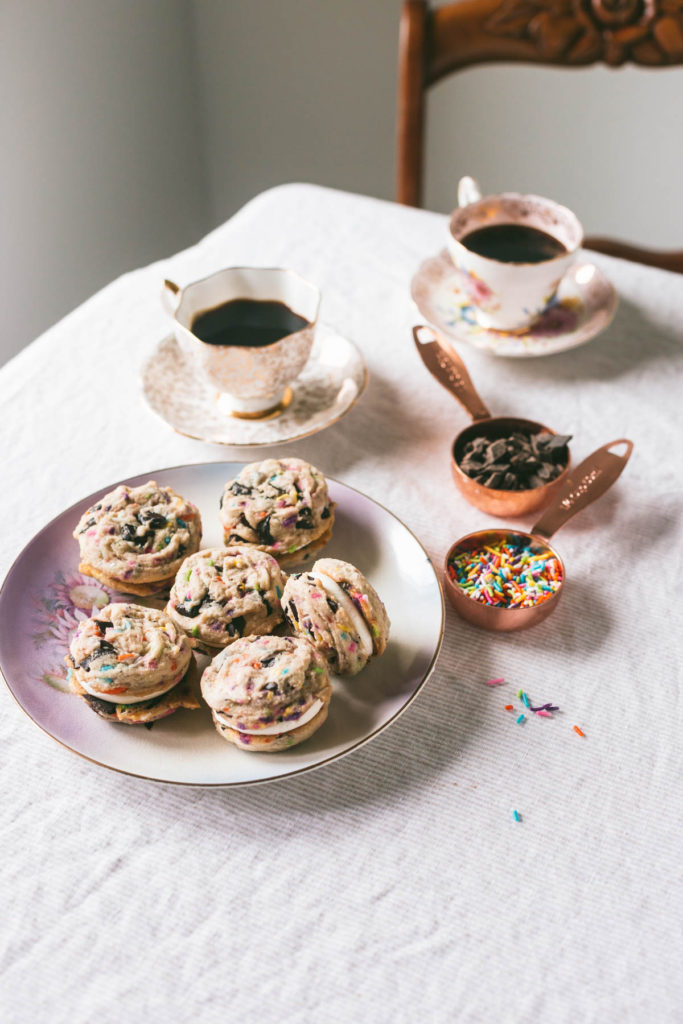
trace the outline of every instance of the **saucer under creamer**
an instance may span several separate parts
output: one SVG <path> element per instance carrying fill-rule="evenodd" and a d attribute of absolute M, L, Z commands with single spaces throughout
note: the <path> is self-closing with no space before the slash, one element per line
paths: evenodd
<path fill-rule="evenodd" d="M 324 429 L 333 424 L 352 408 L 366 386 L 367 371 L 363 358 L 354 344 L 327 325 L 319 323 L 309 361 L 291 385 L 291 394 L 275 415 L 262 418 L 238 418 L 226 412 L 219 393 L 208 384 L 191 363 L 173 335 L 167 336 L 157 344 L 142 368 L 142 392 L 150 408 L 178 433 L 207 442 L 235 446 L 264 446 L 297 440 Z"/>
<path fill-rule="evenodd" d="M 411 295 L 423 317 L 433 326 L 453 340 L 464 342 L 502 357 L 522 358 L 550 355 L 584 344 L 608 326 L 614 315 L 618 301 L 616 290 L 598 267 L 590 263 L 576 263 L 566 272 L 556 293 L 539 318 L 523 329 L 511 330 L 485 328 L 477 323 L 467 285 L 462 274 L 454 265 L 447 251 L 443 251 L 421 264 L 411 283 Z"/>

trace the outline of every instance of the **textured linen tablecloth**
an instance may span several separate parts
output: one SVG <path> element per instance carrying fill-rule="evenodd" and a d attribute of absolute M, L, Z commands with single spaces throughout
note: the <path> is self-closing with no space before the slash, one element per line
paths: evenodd
<path fill-rule="evenodd" d="M 432 678 L 407 713 L 374 741 L 346 758 L 297 778 L 245 789 L 189 790 L 131 779 L 84 762 L 40 733 L 2 687 L 2 1020 L 6 1022 L 239 1021 L 250 1022 L 666 1022 L 683 1020 L 681 820 L 681 371 L 683 367 L 683 277 L 596 256 L 621 293 L 617 318 L 602 336 L 581 348 L 545 360 L 503 361 L 461 348 L 479 391 L 498 414 L 526 414 L 575 435 L 575 460 L 615 437 L 630 436 L 636 445 L 631 462 L 611 492 L 566 527 L 556 541 L 570 578 L 557 613 L 530 632 L 503 636 L 479 632 L 448 613 L 443 650 Z M 422 539 L 438 569 L 453 538 L 495 522 L 464 503 L 450 480 L 449 442 L 466 420 L 454 401 L 428 376 L 413 348 L 409 327 L 419 320 L 408 291 L 417 264 L 443 245 L 447 218 L 311 186 L 292 185 L 265 192 L 194 248 L 118 279 L 67 317 L 0 371 L 4 512 L 0 543 L 2 575 L 34 532 L 76 499 L 122 477 L 186 462 L 297 454 L 388 506 Z M 164 275 L 185 283 L 230 264 L 288 265 L 316 282 L 323 291 L 323 317 L 360 346 L 371 380 L 359 404 L 334 427 L 299 443 L 246 453 L 180 438 L 146 408 L 138 389 L 139 365 L 169 328 L 157 296 Z M 561 705 L 564 714 L 518 726 L 503 706 L 518 688 Z M 490 676 L 505 676 L 510 685 L 489 689 Z"/>

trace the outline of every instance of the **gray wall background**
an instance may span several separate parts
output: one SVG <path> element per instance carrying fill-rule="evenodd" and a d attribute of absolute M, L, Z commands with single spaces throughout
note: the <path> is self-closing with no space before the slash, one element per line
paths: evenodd
<path fill-rule="evenodd" d="M 0 0 L 0 97 L 0 298 L 4 315 L 0 343 L 2 362 L 93 292 L 123 272 L 187 246 L 264 188 L 286 181 L 310 181 L 387 198 L 393 195 L 398 0 L 75 0 Z M 470 172 L 489 190 L 518 189 L 549 195 L 575 208 L 587 229 L 659 246 L 683 246 L 683 217 L 681 199 L 683 70 L 593 69 L 578 71 L 488 66 L 459 74 L 433 89 L 428 107 L 426 206 L 447 212 L 454 204 L 457 178 Z"/>

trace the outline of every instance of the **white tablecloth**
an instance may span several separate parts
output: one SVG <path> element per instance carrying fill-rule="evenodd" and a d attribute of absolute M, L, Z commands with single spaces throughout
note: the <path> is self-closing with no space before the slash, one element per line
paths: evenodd
<path fill-rule="evenodd" d="M 595 342 L 554 358 L 512 362 L 462 350 L 483 397 L 497 413 L 526 414 L 573 434 L 576 460 L 610 439 L 629 435 L 637 448 L 614 490 L 562 530 L 556 543 L 569 569 L 567 591 L 555 615 L 528 633 L 500 636 L 475 631 L 449 612 L 442 656 L 424 692 L 398 722 L 357 753 L 296 779 L 239 790 L 200 791 L 146 783 L 87 764 L 43 735 L 1 689 L 2 755 L 2 1021 L 13 1022 L 227 1021 L 326 1024 L 330 1022 L 666 1022 L 683 1020 L 681 859 L 681 497 L 680 416 L 683 357 L 683 277 L 595 257 L 620 290 L 621 304 L 613 325 Z M 445 217 L 310 186 L 293 185 L 266 192 L 194 248 L 117 280 L 49 331 L 0 372 L 4 513 L 0 539 L 1 575 L 36 530 L 74 500 L 119 478 L 179 463 L 296 453 L 390 507 L 421 538 L 438 568 L 453 538 L 494 522 L 462 501 L 450 480 L 449 441 L 466 420 L 456 403 L 427 375 L 413 349 L 409 328 L 418 319 L 409 296 L 409 281 L 419 262 L 444 244 Z M 324 293 L 323 316 L 362 348 L 371 376 L 367 393 L 337 426 L 295 445 L 250 453 L 179 438 L 147 409 L 137 389 L 140 363 L 168 328 L 157 297 L 164 275 L 185 283 L 229 264 L 289 265 L 316 282 Z M 536 718 L 519 727 L 503 706 L 519 687 L 564 709 L 553 721 Z M 507 687 L 487 688 L 491 675 L 509 679 Z"/>

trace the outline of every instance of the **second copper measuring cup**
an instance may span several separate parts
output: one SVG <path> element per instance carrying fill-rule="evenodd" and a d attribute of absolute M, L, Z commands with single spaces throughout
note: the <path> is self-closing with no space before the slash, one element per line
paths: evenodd
<path fill-rule="evenodd" d="M 539 422 L 517 417 L 493 417 L 475 389 L 464 363 L 452 348 L 440 343 L 438 333 L 426 325 L 413 326 L 414 342 L 423 362 L 431 374 L 455 397 L 474 422 L 458 433 L 451 447 L 451 467 L 454 481 L 465 498 L 472 504 L 487 513 L 499 517 L 522 517 L 544 506 L 566 477 L 569 464 L 569 451 L 567 446 L 561 456 L 562 469 L 558 476 L 544 485 L 524 490 L 502 490 L 484 486 L 466 474 L 460 465 L 467 443 L 481 437 L 490 441 L 508 437 L 517 432 L 527 435 L 556 432 Z M 420 334 L 428 332 L 432 340 L 420 341 Z"/>

